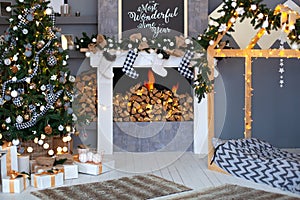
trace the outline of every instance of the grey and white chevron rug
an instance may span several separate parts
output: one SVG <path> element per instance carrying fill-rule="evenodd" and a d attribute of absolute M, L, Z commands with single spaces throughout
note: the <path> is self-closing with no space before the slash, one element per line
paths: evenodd
<path fill-rule="evenodd" d="M 94 200 L 98 199 L 105 200 L 107 199 L 112 200 L 138 200 L 154 198 L 177 193 L 192 190 L 187 187 L 164 179 L 153 175 L 147 174 L 149 175 L 139 175 L 131 177 L 125 177 L 118 179 L 110 180 L 102 182 L 98 182 L 71 186 L 66 187 L 62 187 L 47 189 L 31 192 L 35 196 L 43 200 Z"/>

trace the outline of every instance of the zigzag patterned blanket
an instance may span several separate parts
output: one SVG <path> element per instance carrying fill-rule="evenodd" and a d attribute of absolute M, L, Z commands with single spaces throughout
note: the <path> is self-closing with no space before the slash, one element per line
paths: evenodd
<path fill-rule="evenodd" d="M 258 183 L 263 183 L 295 193 L 300 194 L 300 155 L 287 152 L 274 147 L 268 143 L 254 138 L 249 139 L 230 140 L 218 146 L 215 151 L 214 162 L 224 170 L 233 175 L 239 177 L 254 181 Z"/>

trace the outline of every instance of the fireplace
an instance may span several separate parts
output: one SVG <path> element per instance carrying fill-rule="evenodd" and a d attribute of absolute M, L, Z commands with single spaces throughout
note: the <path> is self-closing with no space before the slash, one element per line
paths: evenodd
<path fill-rule="evenodd" d="M 104 75 L 101 63 L 97 62 L 102 55 L 101 51 L 90 55 L 90 63 L 92 67 L 97 67 L 98 108 L 97 137 L 97 149 L 103 149 L 108 154 L 120 151 L 140 152 L 161 151 L 192 151 L 196 153 L 207 153 L 207 103 L 205 98 L 199 105 L 194 97 L 190 83 L 182 76 L 176 70 L 180 62 L 181 58 L 172 56 L 167 60 L 164 61 L 163 65 L 169 74 L 165 78 L 154 73 L 155 81 L 153 89 L 146 88 L 149 84 L 149 73 L 157 54 L 153 53 L 149 54 L 145 52 L 141 52 L 135 62 L 134 68 L 139 74 L 139 79 L 133 79 L 126 76 L 121 70 L 127 54 L 127 51 L 118 55 L 116 60 L 112 63 L 108 70 L 114 73 L 114 78 L 110 78 Z M 124 110 L 118 111 L 113 109 L 121 109 L 115 107 L 116 103 L 116 98 L 120 98 L 118 104 L 122 98 L 128 99 L 122 105 Z M 155 94 L 160 98 L 148 99 Z M 114 112 L 124 113 L 121 117 Z M 146 99 L 139 99 L 138 106 L 136 102 L 139 97 Z M 187 107 L 190 112 L 185 112 Z M 152 101 L 153 105 L 148 103 Z M 130 90 L 133 90 L 128 94 Z"/>
<path fill-rule="evenodd" d="M 135 70 L 139 73 L 138 79 L 133 79 L 125 75 L 120 68 L 113 68 L 114 75 L 113 82 L 114 86 L 113 99 L 113 137 L 114 151 L 142 152 L 171 151 L 193 151 L 193 130 L 194 114 L 193 91 L 191 87 L 191 81 L 181 76 L 175 68 L 166 68 L 167 75 L 163 77 L 155 73 L 149 68 L 139 68 Z"/>

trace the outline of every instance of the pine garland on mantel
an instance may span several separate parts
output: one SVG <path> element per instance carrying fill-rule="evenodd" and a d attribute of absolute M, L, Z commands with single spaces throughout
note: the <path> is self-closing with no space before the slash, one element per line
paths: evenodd
<path fill-rule="evenodd" d="M 228 29 L 228 32 L 233 32 L 234 23 L 239 17 L 241 22 L 246 18 L 251 18 L 251 22 L 252 26 L 256 29 L 260 28 L 264 28 L 269 34 L 271 30 L 276 30 L 281 29 L 287 33 L 287 36 L 291 42 L 291 44 L 300 44 L 300 18 L 299 14 L 294 11 L 283 5 L 278 5 L 274 10 L 267 8 L 265 4 L 262 3 L 263 0 L 223 0 L 224 4 L 222 8 L 218 11 L 221 15 L 221 17 L 217 19 L 210 18 L 215 23 L 210 23 L 208 27 L 204 33 L 197 38 L 197 41 L 206 49 L 211 45 L 213 45 L 219 34 L 221 34 Z M 286 14 L 291 16 L 283 16 Z M 295 48 L 299 48 L 296 45 Z M 289 23 L 285 22 L 289 21 Z"/>
<path fill-rule="evenodd" d="M 164 59 L 168 59 L 170 55 L 178 57 L 182 57 L 184 55 L 185 51 L 190 50 L 195 52 L 197 56 L 194 56 L 193 62 L 191 67 L 196 71 L 195 78 L 193 81 L 192 87 L 194 88 L 195 94 L 199 102 L 204 98 L 206 94 L 212 91 L 212 82 L 209 78 L 211 72 L 208 66 L 206 56 L 206 51 L 198 42 L 193 39 L 186 37 L 181 36 L 169 37 L 148 38 L 144 37 L 141 33 L 136 33 L 131 35 L 127 38 L 122 38 L 122 40 L 119 40 L 113 37 L 108 37 L 100 34 L 96 35 L 95 34 L 90 37 L 84 32 L 82 38 L 76 38 L 75 42 L 75 46 L 76 50 L 86 51 L 94 53 L 98 51 L 105 51 L 110 53 L 115 54 L 132 49 L 137 49 L 140 51 L 152 52 L 156 52 L 160 58 Z"/>

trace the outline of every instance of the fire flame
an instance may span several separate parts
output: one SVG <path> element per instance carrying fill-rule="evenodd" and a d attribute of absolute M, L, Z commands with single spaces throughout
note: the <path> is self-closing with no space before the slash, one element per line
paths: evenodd
<path fill-rule="evenodd" d="M 150 92 L 152 90 L 154 89 L 155 78 L 154 75 L 150 69 L 148 72 L 148 82 L 144 82 L 144 84 Z"/>
<path fill-rule="evenodd" d="M 172 87 L 172 91 L 175 95 L 177 91 L 179 86 L 179 83 L 178 83 Z"/>

